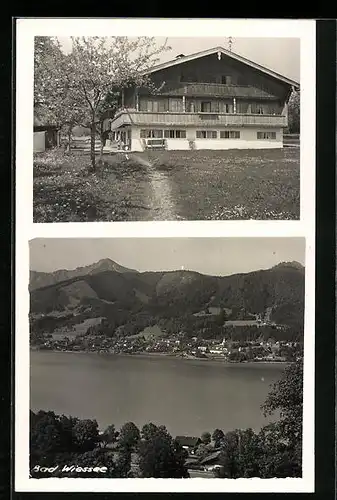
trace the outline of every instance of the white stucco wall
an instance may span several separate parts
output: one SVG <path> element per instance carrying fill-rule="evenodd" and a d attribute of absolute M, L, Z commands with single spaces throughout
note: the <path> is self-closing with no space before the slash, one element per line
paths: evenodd
<path fill-rule="evenodd" d="M 194 140 L 194 149 L 200 150 L 205 149 L 217 150 L 236 149 L 266 149 L 283 148 L 283 128 L 276 129 L 274 128 L 269 130 L 276 132 L 276 139 L 272 140 L 257 140 L 257 131 L 269 131 L 268 129 L 264 128 L 247 127 L 239 129 L 237 128 L 222 128 L 222 130 L 240 130 L 240 139 L 196 139 L 196 128 L 190 127 L 186 129 L 186 139 L 166 139 L 167 147 L 168 150 L 189 150 L 189 140 Z M 140 138 L 140 127 L 132 127 L 132 142 L 131 147 L 132 151 L 143 151 L 142 141 Z M 220 137 L 219 128 L 218 130 L 218 137 Z M 159 128 L 158 126 L 153 128 Z"/>
<path fill-rule="evenodd" d="M 232 129 L 228 128 L 227 130 L 240 130 L 240 139 L 194 139 L 195 149 L 212 149 L 216 150 L 231 149 L 262 149 L 283 148 L 283 129 L 269 129 L 276 132 L 276 139 L 266 140 L 257 140 L 257 131 L 268 131 L 268 129 L 247 127 L 245 128 L 237 129 Z M 194 137 L 197 135 L 195 135 L 196 129 L 194 131 Z M 218 138 L 220 135 L 218 131 Z M 221 130 L 226 130 L 225 128 Z"/>
<path fill-rule="evenodd" d="M 39 131 L 33 133 L 33 152 L 44 152 L 45 150 L 45 131 Z"/>
<path fill-rule="evenodd" d="M 189 143 L 187 139 L 166 139 L 167 147 L 168 150 L 184 150 L 189 149 Z"/>
<path fill-rule="evenodd" d="M 131 150 L 137 152 L 143 151 L 143 149 L 142 142 L 140 138 L 140 128 L 138 127 L 132 127 L 131 130 Z"/>

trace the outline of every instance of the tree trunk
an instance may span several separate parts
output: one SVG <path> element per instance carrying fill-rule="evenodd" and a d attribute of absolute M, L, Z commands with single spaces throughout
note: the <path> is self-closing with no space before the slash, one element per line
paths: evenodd
<path fill-rule="evenodd" d="M 105 143 L 105 135 L 101 130 L 100 137 L 100 151 L 99 162 L 102 163 L 103 161 L 103 150 Z"/>
<path fill-rule="evenodd" d="M 94 171 L 96 170 L 96 166 L 95 149 L 96 130 L 96 127 L 94 123 L 92 123 L 91 126 L 91 153 L 90 151 L 91 157 L 91 170 Z"/>
<path fill-rule="evenodd" d="M 68 145 L 67 149 L 69 153 L 71 150 L 71 139 L 72 131 L 72 127 L 69 126 L 68 131 Z"/>

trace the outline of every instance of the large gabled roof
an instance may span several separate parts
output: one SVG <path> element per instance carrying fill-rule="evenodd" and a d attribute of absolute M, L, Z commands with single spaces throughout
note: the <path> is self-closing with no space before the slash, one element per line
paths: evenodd
<path fill-rule="evenodd" d="M 191 54 L 186 56 L 182 56 L 170 61 L 156 65 L 146 72 L 148 74 L 152 73 L 174 66 L 187 62 L 210 55 L 219 53 L 227 56 L 231 58 L 255 69 L 274 78 L 287 84 L 294 87 L 299 88 L 299 83 L 284 76 L 270 69 L 256 63 L 242 56 L 231 51 L 227 50 L 220 46 L 212 48 L 206 50 Z"/>
<path fill-rule="evenodd" d="M 203 458 L 200 462 L 200 464 L 205 464 L 210 461 L 218 459 L 221 455 L 222 452 L 219 450 L 216 451 L 210 454 Z"/>

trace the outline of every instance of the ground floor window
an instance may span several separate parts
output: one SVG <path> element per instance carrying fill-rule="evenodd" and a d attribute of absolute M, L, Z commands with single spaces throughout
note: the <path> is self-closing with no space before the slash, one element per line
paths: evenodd
<path fill-rule="evenodd" d="M 171 130 L 164 130 L 164 137 L 167 138 L 174 138 L 178 139 L 183 138 L 185 139 L 186 137 L 186 131 L 184 130 L 173 130 L 169 129 Z"/>
<path fill-rule="evenodd" d="M 231 131 L 227 130 L 225 131 L 220 131 L 220 138 L 227 139 L 240 139 L 240 131 Z"/>
<path fill-rule="evenodd" d="M 269 131 L 267 132 L 257 132 L 257 139 L 276 139 L 276 133 L 274 130 L 273 132 Z"/>
<path fill-rule="evenodd" d="M 140 137 L 144 139 L 151 138 L 163 138 L 163 130 L 157 129 L 141 129 L 140 132 Z"/>
<path fill-rule="evenodd" d="M 216 139 L 217 137 L 217 131 L 213 130 L 200 130 L 196 131 L 196 138 L 199 139 Z"/>

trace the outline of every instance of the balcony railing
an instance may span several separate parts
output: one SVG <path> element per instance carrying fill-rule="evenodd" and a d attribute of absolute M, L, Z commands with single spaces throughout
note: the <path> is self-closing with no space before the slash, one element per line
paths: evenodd
<path fill-rule="evenodd" d="M 182 112 L 178 113 L 170 112 L 140 112 L 132 110 L 122 110 L 117 114 L 112 122 L 111 128 L 116 129 L 122 126 L 128 125 L 147 126 L 165 126 L 169 127 L 174 126 L 199 126 L 204 128 L 220 126 L 234 126 L 238 127 L 247 126 L 276 127 L 287 127 L 287 117 L 283 115 L 243 114 L 236 113 L 230 114 L 206 113 L 192 113 Z"/>
<path fill-rule="evenodd" d="M 253 98 L 277 100 L 280 98 L 262 89 L 254 86 L 246 85 L 231 85 L 215 83 L 184 82 L 166 81 L 160 88 L 158 95 L 183 96 L 181 95 L 198 97 L 208 96 L 224 98 L 224 97 L 231 98 L 235 97 L 240 98 Z M 146 89 L 140 90 L 140 95 L 144 94 L 145 95 L 149 93 Z"/>

